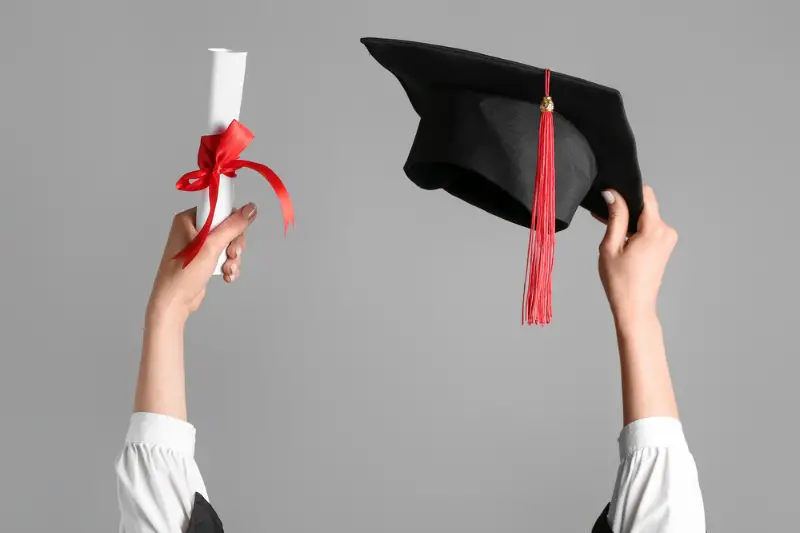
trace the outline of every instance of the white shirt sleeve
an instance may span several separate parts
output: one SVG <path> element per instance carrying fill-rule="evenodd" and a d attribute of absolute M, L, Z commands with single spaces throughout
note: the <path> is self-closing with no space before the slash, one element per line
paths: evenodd
<path fill-rule="evenodd" d="M 652 417 L 635 421 L 624 427 L 619 437 L 620 464 L 608 514 L 608 521 L 613 533 L 706 533 L 704 506 L 695 461 L 689 450 L 679 419 L 664 417 Z"/>
<path fill-rule="evenodd" d="M 195 428 L 187 422 L 164 415 L 151 413 L 134 413 L 131 418 L 124 447 L 116 462 L 117 492 L 121 514 L 120 533 L 181 533 L 187 526 L 193 506 L 196 491 L 208 500 L 206 488 L 194 458 Z"/>

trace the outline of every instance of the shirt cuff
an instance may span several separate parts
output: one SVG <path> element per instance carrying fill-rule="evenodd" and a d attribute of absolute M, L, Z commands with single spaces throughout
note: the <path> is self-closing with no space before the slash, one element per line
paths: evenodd
<path fill-rule="evenodd" d="M 193 456 L 194 452 L 196 431 L 193 425 L 185 421 L 165 415 L 155 413 L 137 412 L 132 415 L 130 421 L 125 444 L 141 443 L 149 445 L 159 446 Z"/>
<path fill-rule="evenodd" d="M 681 422 L 677 419 L 669 417 L 649 417 L 634 421 L 623 428 L 618 439 L 620 458 L 622 460 L 635 451 L 644 448 L 659 448 L 682 449 L 688 451 L 688 445 L 686 441 Z"/>

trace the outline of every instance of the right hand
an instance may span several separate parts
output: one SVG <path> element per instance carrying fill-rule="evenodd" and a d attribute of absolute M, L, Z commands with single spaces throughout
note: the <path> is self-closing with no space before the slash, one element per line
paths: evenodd
<path fill-rule="evenodd" d="M 229 283 L 237 279 L 241 262 L 241 256 L 246 246 L 244 232 L 256 217 L 256 206 L 250 203 L 237 210 L 210 232 L 200 252 L 187 267 L 183 268 L 182 261 L 172 258 L 198 234 L 195 225 L 196 208 L 177 214 L 174 218 L 165 249 L 156 277 L 148 306 L 148 315 L 159 315 L 167 314 L 167 318 L 176 318 L 183 321 L 199 307 L 205 294 L 206 285 L 212 276 L 221 253 L 227 251 L 227 259 L 223 266 L 224 280 Z"/>
<path fill-rule="evenodd" d="M 625 201 L 616 191 L 605 191 L 604 196 L 609 207 L 609 217 L 606 234 L 600 245 L 599 273 L 614 316 L 617 323 L 631 321 L 649 315 L 655 315 L 658 292 L 668 260 L 678 240 L 677 232 L 661 219 L 656 198 L 652 188 L 644 186 L 644 208 L 638 221 L 637 232 L 628 238 L 629 211 Z"/>

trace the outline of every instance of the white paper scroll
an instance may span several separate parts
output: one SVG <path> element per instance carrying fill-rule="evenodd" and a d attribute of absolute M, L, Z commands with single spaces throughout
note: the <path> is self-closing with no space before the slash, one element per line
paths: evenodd
<path fill-rule="evenodd" d="M 211 54 L 211 82 L 210 86 L 208 134 L 216 134 L 225 130 L 234 119 L 239 120 L 245 75 L 247 53 L 215 48 L 208 50 Z M 234 188 L 233 180 L 223 175 L 220 179 L 219 195 L 211 228 L 212 230 L 233 212 Z M 210 211 L 209 190 L 205 189 L 199 193 L 202 197 L 197 210 L 196 226 L 199 230 L 207 219 Z M 216 275 L 222 275 L 222 267 L 228 255 L 223 251 L 214 273 Z"/>

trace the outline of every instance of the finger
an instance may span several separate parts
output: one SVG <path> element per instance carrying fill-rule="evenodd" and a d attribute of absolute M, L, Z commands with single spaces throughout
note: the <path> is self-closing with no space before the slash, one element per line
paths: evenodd
<path fill-rule="evenodd" d="M 191 208 L 174 215 L 162 258 L 170 263 L 176 254 L 182 249 L 199 233 L 195 227 L 196 208 Z"/>
<path fill-rule="evenodd" d="M 213 253 L 217 255 L 223 252 L 233 240 L 242 235 L 252 221 L 256 218 L 257 212 L 256 206 L 252 203 L 248 203 L 225 219 L 221 224 L 209 234 L 205 244 Z"/>
<path fill-rule="evenodd" d="M 194 222 L 196 216 L 196 212 L 197 208 L 196 207 L 192 207 L 192 208 L 186 210 L 178 213 L 174 216 L 177 218 L 185 218 L 190 220 Z"/>
<path fill-rule="evenodd" d="M 228 260 L 223 266 L 223 270 L 224 280 L 229 283 L 234 281 L 239 278 L 240 270 L 240 258 L 235 260 Z"/>
<path fill-rule="evenodd" d="M 246 247 L 246 243 L 245 234 L 241 234 L 233 240 L 227 248 L 227 259 L 222 268 L 225 275 L 225 280 L 229 283 L 235 281 L 239 275 L 239 269 L 241 265 L 243 252 Z"/>
<path fill-rule="evenodd" d="M 593 218 L 603 224 L 605 225 L 609 224 L 607 220 L 594 213 L 590 213 Z M 625 237 L 630 238 L 633 234 L 629 231 Z"/>
<path fill-rule="evenodd" d="M 180 212 L 175 215 L 174 220 L 175 225 L 180 227 L 185 230 L 196 233 L 197 231 L 195 227 L 196 213 L 196 207 Z"/>
<path fill-rule="evenodd" d="M 601 244 L 601 248 L 607 253 L 617 253 L 621 251 L 625 245 L 627 234 L 629 214 L 626 202 L 616 191 L 607 190 L 602 193 L 609 209 L 609 216 L 606 233 Z"/>
<path fill-rule="evenodd" d="M 661 220 L 658 203 L 653 189 L 649 186 L 645 186 L 643 189 L 644 206 L 637 225 L 638 230 L 642 232 L 646 232 L 650 229 L 660 226 Z"/>
<path fill-rule="evenodd" d="M 246 239 L 245 234 L 241 234 L 233 240 L 227 248 L 227 254 L 228 258 L 233 259 L 239 258 L 246 248 Z"/>

